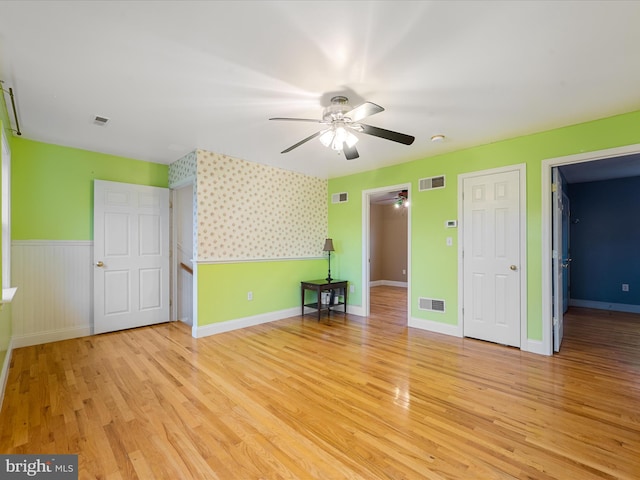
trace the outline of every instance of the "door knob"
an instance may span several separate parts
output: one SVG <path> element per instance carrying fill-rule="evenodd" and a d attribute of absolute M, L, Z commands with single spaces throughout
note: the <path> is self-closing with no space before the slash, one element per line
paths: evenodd
<path fill-rule="evenodd" d="M 510 268 L 510 270 L 515 271 L 517 270 L 517 266 L 515 265 L 511 265 Z"/>
<path fill-rule="evenodd" d="M 105 264 L 101 261 L 98 261 L 96 264 L 97 267 L 103 267 L 104 265 Z"/>

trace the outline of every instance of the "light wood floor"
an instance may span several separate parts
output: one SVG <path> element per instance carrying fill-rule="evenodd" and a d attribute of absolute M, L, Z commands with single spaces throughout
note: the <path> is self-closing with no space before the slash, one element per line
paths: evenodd
<path fill-rule="evenodd" d="M 317 321 L 313 314 L 195 340 L 186 326 L 174 323 L 14 350 L 0 423 L 0 453 L 79 453 L 80 478 L 121 479 L 412 479 L 550 479 L 573 480 L 640 478 L 640 316 L 575 309 L 568 316 L 562 354 L 549 358 L 471 339 L 460 339 L 406 328 L 405 290 L 382 286 L 374 289 L 371 318 L 337 315 Z"/>

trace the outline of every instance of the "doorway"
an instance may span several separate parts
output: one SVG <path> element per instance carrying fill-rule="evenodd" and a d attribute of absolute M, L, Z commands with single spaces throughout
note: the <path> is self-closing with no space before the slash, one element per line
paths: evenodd
<path fill-rule="evenodd" d="M 194 187 L 192 183 L 173 190 L 173 242 L 174 260 L 173 264 L 174 280 L 173 284 L 174 292 L 174 303 L 173 318 L 193 327 L 193 303 L 194 281 L 193 267 L 194 251 L 193 219 L 194 203 Z"/>
<path fill-rule="evenodd" d="M 558 277 L 558 259 L 554 255 L 553 238 L 558 235 L 560 226 L 555 226 L 553 220 L 556 207 L 553 201 L 553 171 L 557 167 L 566 173 L 569 168 L 584 166 L 584 172 L 588 171 L 592 181 L 602 180 L 606 178 L 640 176 L 640 145 L 632 145 L 593 152 L 549 159 L 542 162 L 542 298 L 542 341 L 538 353 L 552 356 L 554 349 L 554 336 L 558 335 L 557 327 L 562 324 L 562 316 L 565 309 L 561 306 L 554 308 L 554 302 L 560 299 L 563 292 L 556 289 L 560 284 Z"/>
<path fill-rule="evenodd" d="M 363 262 L 362 275 L 364 316 L 371 315 L 371 297 L 376 291 L 389 290 L 396 290 L 395 295 L 402 295 L 407 300 L 410 290 L 410 256 L 411 246 L 410 183 L 363 191 Z M 409 313 L 407 308 L 405 323 L 408 322 Z M 397 292 L 402 289 L 402 293 Z"/>

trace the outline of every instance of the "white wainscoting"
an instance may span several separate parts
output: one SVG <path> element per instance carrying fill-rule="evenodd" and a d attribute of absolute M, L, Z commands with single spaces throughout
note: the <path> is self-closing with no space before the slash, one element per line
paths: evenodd
<path fill-rule="evenodd" d="M 19 287 L 12 304 L 13 328 L 13 344 L 14 348 L 91 335 L 93 314 L 93 241 L 65 241 L 29 240 L 12 242 L 12 286 Z"/>

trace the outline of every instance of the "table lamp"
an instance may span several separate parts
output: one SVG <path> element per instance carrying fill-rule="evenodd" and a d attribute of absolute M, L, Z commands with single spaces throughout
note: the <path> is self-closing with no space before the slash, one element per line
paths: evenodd
<path fill-rule="evenodd" d="M 324 245 L 323 250 L 324 252 L 328 252 L 328 277 L 325 279 L 329 282 L 333 281 L 332 280 L 331 275 L 330 264 L 331 252 L 335 251 L 334 249 L 333 242 L 331 238 L 327 238 Z"/>

